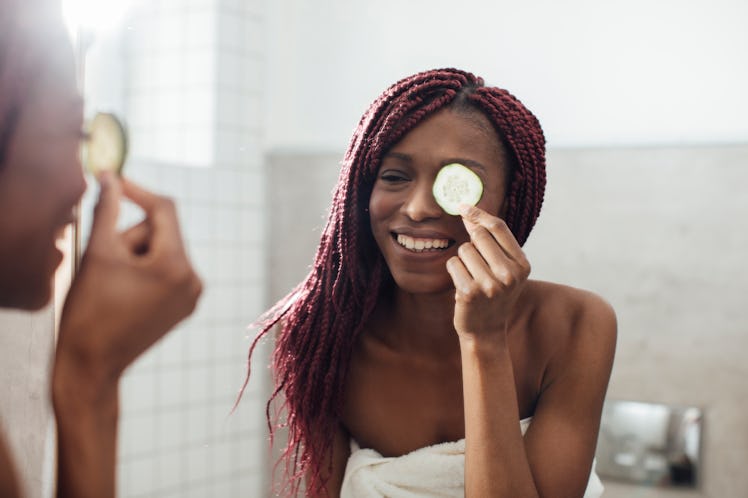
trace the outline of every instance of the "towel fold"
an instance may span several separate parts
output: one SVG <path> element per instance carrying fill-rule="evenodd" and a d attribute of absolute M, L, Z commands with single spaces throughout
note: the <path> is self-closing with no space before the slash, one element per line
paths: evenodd
<path fill-rule="evenodd" d="M 447 498 L 464 497 L 464 464 L 465 440 L 443 443 L 421 448 L 400 457 L 384 457 L 373 449 L 361 449 L 355 440 L 351 439 L 351 454 L 348 461 L 341 490 L 341 498 Z M 594 462 L 584 498 L 599 498 L 603 491 L 602 483 L 596 474 Z M 523 436 L 530 424 L 531 418 L 519 421 Z"/>

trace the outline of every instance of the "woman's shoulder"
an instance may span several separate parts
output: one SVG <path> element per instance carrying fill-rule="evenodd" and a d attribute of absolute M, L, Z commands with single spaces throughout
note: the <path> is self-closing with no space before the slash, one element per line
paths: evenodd
<path fill-rule="evenodd" d="M 581 341 L 585 343 L 596 343 L 601 347 L 611 343 L 615 344 L 617 327 L 616 316 L 613 308 L 602 296 L 590 291 L 552 282 L 529 279 L 524 296 L 526 309 L 528 310 L 528 329 L 535 335 L 539 335 L 554 342 L 562 342 L 568 345 Z"/>
<path fill-rule="evenodd" d="M 528 280 L 526 293 L 529 300 L 542 311 L 558 312 L 558 308 L 565 309 L 570 316 L 582 313 L 596 312 L 614 314 L 612 306 L 601 296 L 591 291 L 553 282 L 538 280 Z"/>

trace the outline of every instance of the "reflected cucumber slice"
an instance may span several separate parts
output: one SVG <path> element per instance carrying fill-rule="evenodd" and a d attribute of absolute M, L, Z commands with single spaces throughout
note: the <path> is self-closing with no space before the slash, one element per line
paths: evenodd
<path fill-rule="evenodd" d="M 475 205 L 480 201 L 483 191 L 483 184 L 478 175 L 464 165 L 457 163 L 452 163 L 441 168 L 436 178 L 432 189 L 435 200 L 442 208 L 446 212 L 451 215 L 459 215 L 457 208 L 461 204 Z"/>
<path fill-rule="evenodd" d="M 126 131 L 119 119 L 112 113 L 97 113 L 89 124 L 88 131 L 89 136 L 83 148 L 82 159 L 85 170 L 95 175 L 104 171 L 110 171 L 120 175 L 126 158 L 128 145 Z"/>

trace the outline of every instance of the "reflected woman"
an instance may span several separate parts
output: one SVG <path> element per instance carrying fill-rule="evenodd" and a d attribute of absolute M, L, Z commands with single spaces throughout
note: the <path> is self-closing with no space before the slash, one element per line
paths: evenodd
<path fill-rule="evenodd" d="M 57 496 L 102 498 L 115 496 L 115 466 L 120 377 L 127 366 L 193 310 L 203 287 L 185 253 L 173 202 L 145 190 L 127 180 L 103 176 L 88 247 L 78 273 L 69 290 L 61 318 L 51 386 L 58 436 L 58 471 Z M 86 188 L 79 157 L 79 146 L 82 139 L 83 103 L 77 89 L 72 47 L 63 26 L 58 2 L 46 0 L 0 0 L 0 308 L 39 310 L 51 300 L 54 274 L 63 257 L 55 242 L 74 219 L 73 209 Z M 13 461 L 0 436 L 0 497 L 19 497 L 22 489 L 15 474 Z M 145 221 L 123 232 L 116 227 L 121 203 L 126 197 L 145 211 Z M 2 335 L 19 332 L 2 330 Z"/>
<path fill-rule="evenodd" d="M 530 265 L 522 248 L 540 212 L 545 184 L 545 142 L 538 120 L 508 91 L 486 86 L 481 78 L 454 68 L 422 72 L 406 78 L 387 89 L 364 114 L 346 152 L 330 212 L 310 274 L 262 318 L 259 338 L 280 323 L 273 359 L 276 400 L 289 429 L 288 442 L 282 455 L 287 473 L 285 494 L 295 495 L 304 487 L 308 496 L 378 497 L 465 496 L 474 497 L 599 496 L 603 490 L 592 466 L 600 418 L 615 351 L 616 321 L 612 308 L 595 294 L 563 285 L 529 279 Z M 485 191 L 476 206 L 462 206 L 458 217 L 445 213 L 431 191 L 440 168 L 461 162 L 481 178 Z"/>

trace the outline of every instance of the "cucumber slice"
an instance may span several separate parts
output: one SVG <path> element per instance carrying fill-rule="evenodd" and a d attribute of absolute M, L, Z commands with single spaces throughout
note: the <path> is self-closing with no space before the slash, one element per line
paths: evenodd
<path fill-rule="evenodd" d="M 481 198 L 483 191 L 483 185 L 481 180 L 478 175 L 464 165 L 457 163 L 452 163 L 441 168 L 436 177 L 432 190 L 435 200 L 442 208 L 446 212 L 451 215 L 458 215 L 458 206 L 461 204 L 476 205 Z"/>
<path fill-rule="evenodd" d="M 88 138 L 84 144 L 82 155 L 82 161 L 86 170 L 95 175 L 100 172 L 111 171 L 120 175 L 127 153 L 127 135 L 124 127 L 120 121 L 113 113 L 97 113 L 89 124 L 88 131 Z"/>

